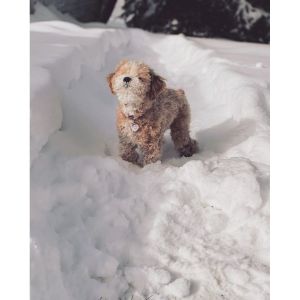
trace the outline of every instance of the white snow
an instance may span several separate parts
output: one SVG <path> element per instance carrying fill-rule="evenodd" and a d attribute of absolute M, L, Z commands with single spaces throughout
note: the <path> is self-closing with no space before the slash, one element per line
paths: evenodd
<path fill-rule="evenodd" d="M 123 13 L 124 12 L 123 7 L 125 4 L 125 0 L 117 0 L 113 10 L 110 17 L 108 21 L 108 24 L 111 26 L 126 27 L 126 24 L 124 20 L 121 16 Z"/>
<path fill-rule="evenodd" d="M 56 300 L 141 299 L 152 296 L 151 299 L 207 299 L 248 300 L 269 299 L 269 46 L 208 39 L 188 39 L 181 35 L 168 36 L 151 34 L 138 29 L 82 28 L 69 22 L 54 21 L 31 23 L 31 281 L 31 300 Z M 168 135 L 165 142 L 162 162 L 150 165 L 142 169 L 121 160 L 118 155 L 118 140 L 115 127 L 116 98 L 110 93 L 105 77 L 122 57 L 144 60 L 168 81 L 169 86 L 184 89 L 191 105 L 192 116 L 191 135 L 199 141 L 201 152 L 190 158 L 178 158 Z M 265 67 L 257 67 L 257 61 Z"/>
<path fill-rule="evenodd" d="M 236 16 L 240 16 L 243 21 L 244 19 L 245 23 L 245 28 L 250 29 L 257 20 L 262 17 L 269 17 L 270 15 L 271 14 L 260 8 L 254 7 L 253 7 L 251 3 L 250 3 L 246 0 L 239 0 L 238 3 L 238 8 L 236 14 Z"/>
<path fill-rule="evenodd" d="M 31 134 L 30 139 L 31 145 L 30 149 L 31 153 L 31 162 L 38 156 L 39 152 L 48 141 L 49 136 L 60 128 L 62 123 L 62 112 L 59 93 L 53 84 L 50 73 L 46 70 L 37 66 L 32 66 L 31 71 L 31 107 Z"/>
<path fill-rule="evenodd" d="M 74 18 L 67 13 L 62 13 L 56 9 L 57 8 L 53 5 L 44 6 L 41 2 L 36 2 L 34 6 L 35 10 L 35 12 L 34 13 L 30 15 L 30 21 L 33 22 L 40 22 L 47 21 L 60 20 L 68 22 L 76 23 L 80 24 Z"/>
<path fill-rule="evenodd" d="M 178 278 L 180 279 L 177 279 L 173 282 L 166 286 L 164 290 L 167 295 L 170 295 L 176 297 L 177 299 L 181 299 L 188 296 L 190 292 L 190 282 L 187 280 L 183 278 Z"/>

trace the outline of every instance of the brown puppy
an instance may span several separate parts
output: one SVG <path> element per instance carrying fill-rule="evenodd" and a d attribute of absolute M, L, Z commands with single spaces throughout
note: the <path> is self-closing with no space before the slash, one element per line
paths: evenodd
<path fill-rule="evenodd" d="M 151 163 L 155 162 L 161 158 L 161 149 L 164 132 L 170 128 L 173 141 L 177 150 L 181 156 L 192 156 L 197 150 L 197 143 L 189 136 L 190 109 L 183 90 L 175 90 L 166 88 L 165 80 L 143 63 L 135 61 L 130 61 L 124 60 L 119 63 L 114 73 L 109 74 L 107 78 L 111 92 L 117 96 L 119 101 L 117 112 L 117 125 L 120 142 L 120 156 L 125 160 L 142 166 Z M 142 154 L 142 158 L 140 160 L 137 150 L 138 148 Z"/>

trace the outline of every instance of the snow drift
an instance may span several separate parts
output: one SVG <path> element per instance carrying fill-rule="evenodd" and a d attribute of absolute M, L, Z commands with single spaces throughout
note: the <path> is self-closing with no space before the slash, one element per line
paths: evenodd
<path fill-rule="evenodd" d="M 33 300 L 132 299 L 143 299 L 150 296 L 154 299 L 269 299 L 269 87 L 268 46 L 201 39 L 188 39 L 181 35 L 172 36 L 156 35 L 133 29 L 83 28 L 69 23 L 54 21 L 31 24 L 31 295 Z M 125 57 L 142 60 L 149 64 L 168 81 L 169 86 L 184 89 L 190 102 L 192 114 L 191 135 L 198 140 L 202 152 L 190 158 L 178 158 L 170 139 L 167 134 L 162 162 L 150 165 L 142 169 L 125 162 L 118 157 L 118 142 L 115 126 L 116 99 L 110 94 L 105 78 L 120 59 Z"/>

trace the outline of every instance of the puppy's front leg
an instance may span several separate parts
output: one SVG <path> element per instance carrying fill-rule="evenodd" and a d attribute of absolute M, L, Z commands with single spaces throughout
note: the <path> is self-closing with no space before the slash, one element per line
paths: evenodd
<path fill-rule="evenodd" d="M 153 163 L 161 159 L 161 143 L 157 141 L 157 142 L 146 143 L 142 145 L 141 144 L 141 149 L 144 155 L 143 160 L 143 166 L 147 165 L 148 164 Z"/>
<path fill-rule="evenodd" d="M 136 151 L 137 146 L 133 144 L 125 139 L 121 137 L 120 136 L 119 143 L 119 150 L 121 158 L 126 161 L 131 162 L 135 164 L 139 164 L 138 162 L 139 156 L 137 152 Z"/>

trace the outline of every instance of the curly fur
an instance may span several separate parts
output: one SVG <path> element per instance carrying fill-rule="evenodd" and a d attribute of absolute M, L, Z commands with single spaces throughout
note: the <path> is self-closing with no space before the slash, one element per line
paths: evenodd
<path fill-rule="evenodd" d="M 120 144 L 120 155 L 125 160 L 143 166 L 147 164 L 155 162 L 161 158 L 161 152 L 163 136 L 165 131 L 170 128 L 172 139 L 177 150 L 181 156 L 192 156 L 197 150 L 197 143 L 189 136 L 190 112 L 190 108 L 183 90 L 177 90 L 166 88 L 165 79 L 158 75 L 145 64 L 141 62 L 124 60 L 120 62 L 115 71 L 107 76 L 108 83 L 112 93 L 118 97 L 119 103 L 117 110 L 117 126 Z M 139 149 L 142 155 L 140 157 L 137 151 Z M 124 81 L 125 76 L 130 81 Z"/>

